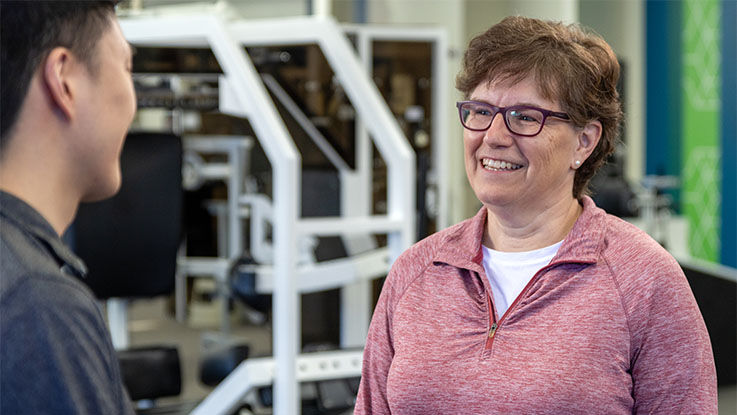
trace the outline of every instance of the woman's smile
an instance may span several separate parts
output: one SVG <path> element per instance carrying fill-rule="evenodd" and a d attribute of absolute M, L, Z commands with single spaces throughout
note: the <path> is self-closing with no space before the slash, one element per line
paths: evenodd
<path fill-rule="evenodd" d="M 481 163 L 484 169 L 492 171 L 513 171 L 521 169 L 524 166 L 503 160 L 488 158 L 482 158 Z"/>

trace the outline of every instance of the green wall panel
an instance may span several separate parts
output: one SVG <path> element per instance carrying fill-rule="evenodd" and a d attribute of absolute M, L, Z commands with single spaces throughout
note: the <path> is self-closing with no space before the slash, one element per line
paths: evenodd
<path fill-rule="evenodd" d="M 682 166 L 683 212 L 687 216 L 690 228 L 688 237 L 691 254 L 698 258 L 717 262 L 719 258 L 721 168 L 720 129 L 721 88 L 720 77 L 720 13 L 721 5 L 718 0 L 684 0 L 683 5 L 682 89 L 683 93 L 682 108 Z"/>

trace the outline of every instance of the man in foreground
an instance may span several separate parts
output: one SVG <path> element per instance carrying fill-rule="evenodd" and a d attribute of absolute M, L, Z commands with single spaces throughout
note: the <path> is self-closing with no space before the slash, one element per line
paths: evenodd
<path fill-rule="evenodd" d="M 102 314 L 90 290 L 79 280 L 86 272 L 84 264 L 59 238 L 74 219 L 79 202 L 105 199 L 116 193 L 121 181 L 119 158 L 124 139 L 135 112 L 135 96 L 131 76 L 131 48 L 124 38 L 115 16 L 114 1 L 54 1 L 32 2 L 3 0 L 0 4 L 2 71 L 0 155 L 0 371 L 0 414 L 132 414 L 133 408 L 122 383 L 119 366 Z"/>

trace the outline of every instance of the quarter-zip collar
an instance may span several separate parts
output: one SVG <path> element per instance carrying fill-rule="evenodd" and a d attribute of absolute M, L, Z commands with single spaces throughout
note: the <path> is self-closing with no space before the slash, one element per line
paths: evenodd
<path fill-rule="evenodd" d="M 0 191 L 0 214 L 30 235 L 46 248 L 49 253 L 56 261 L 62 271 L 80 278 L 86 277 L 87 269 L 84 263 L 60 238 L 49 223 L 39 212 L 22 200 L 7 192 Z"/>
<path fill-rule="evenodd" d="M 483 255 L 481 246 L 486 222 L 486 208 L 483 206 L 475 216 L 460 223 L 454 226 L 455 229 L 451 230 L 439 245 L 434 261 L 447 264 L 462 269 L 466 269 L 480 273 L 483 269 Z"/>
<path fill-rule="evenodd" d="M 550 264 L 571 262 L 580 263 L 595 263 L 602 248 L 605 229 L 604 223 L 605 213 L 602 209 L 598 208 L 590 197 L 584 196 L 581 200 L 584 209 Z M 448 264 L 458 268 L 479 272 L 483 270 L 483 257 L 481 246 L 487 218 L 487 210 L 483 206 L 475 216 L 459 224 L 444 238 L 435 256 L 435 261 Z"/>

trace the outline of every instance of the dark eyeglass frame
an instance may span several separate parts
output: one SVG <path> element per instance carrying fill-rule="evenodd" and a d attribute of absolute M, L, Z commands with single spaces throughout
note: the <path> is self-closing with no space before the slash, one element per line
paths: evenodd
<path fill-rule="evenodd" d="M 501 113 L 503 119 L 506 127 L 510 132 L 516 135 L 526 137 L 532 137 L 538 135 L 542 130 L 548 117 L 553 117 L 565 120 L 570 121 L 569 115 L 565 113 L 553 111 L 533 106 L 522 105 L 518 105 L 506 107 L 499 107 L 484 102 L 474 101 L 458 101 L 456 105 L 461 123 L 464 128 L 473 131 L 486 131 L 491 125 L 496 115 Z M 538 131 L 533 134 L 523 134 L 513 131 L 506 116 L 507 112 L 511 110 L 525 110 L 523 109 L 539 111 L 542 115 L 542 119 Z M 491 113 L 489 124 L 484 128 L 471 128 L 466 125 L 463 118 L 463 113 L 462 106 L 465 104 L 473 104 L 489 108 Z"/>

